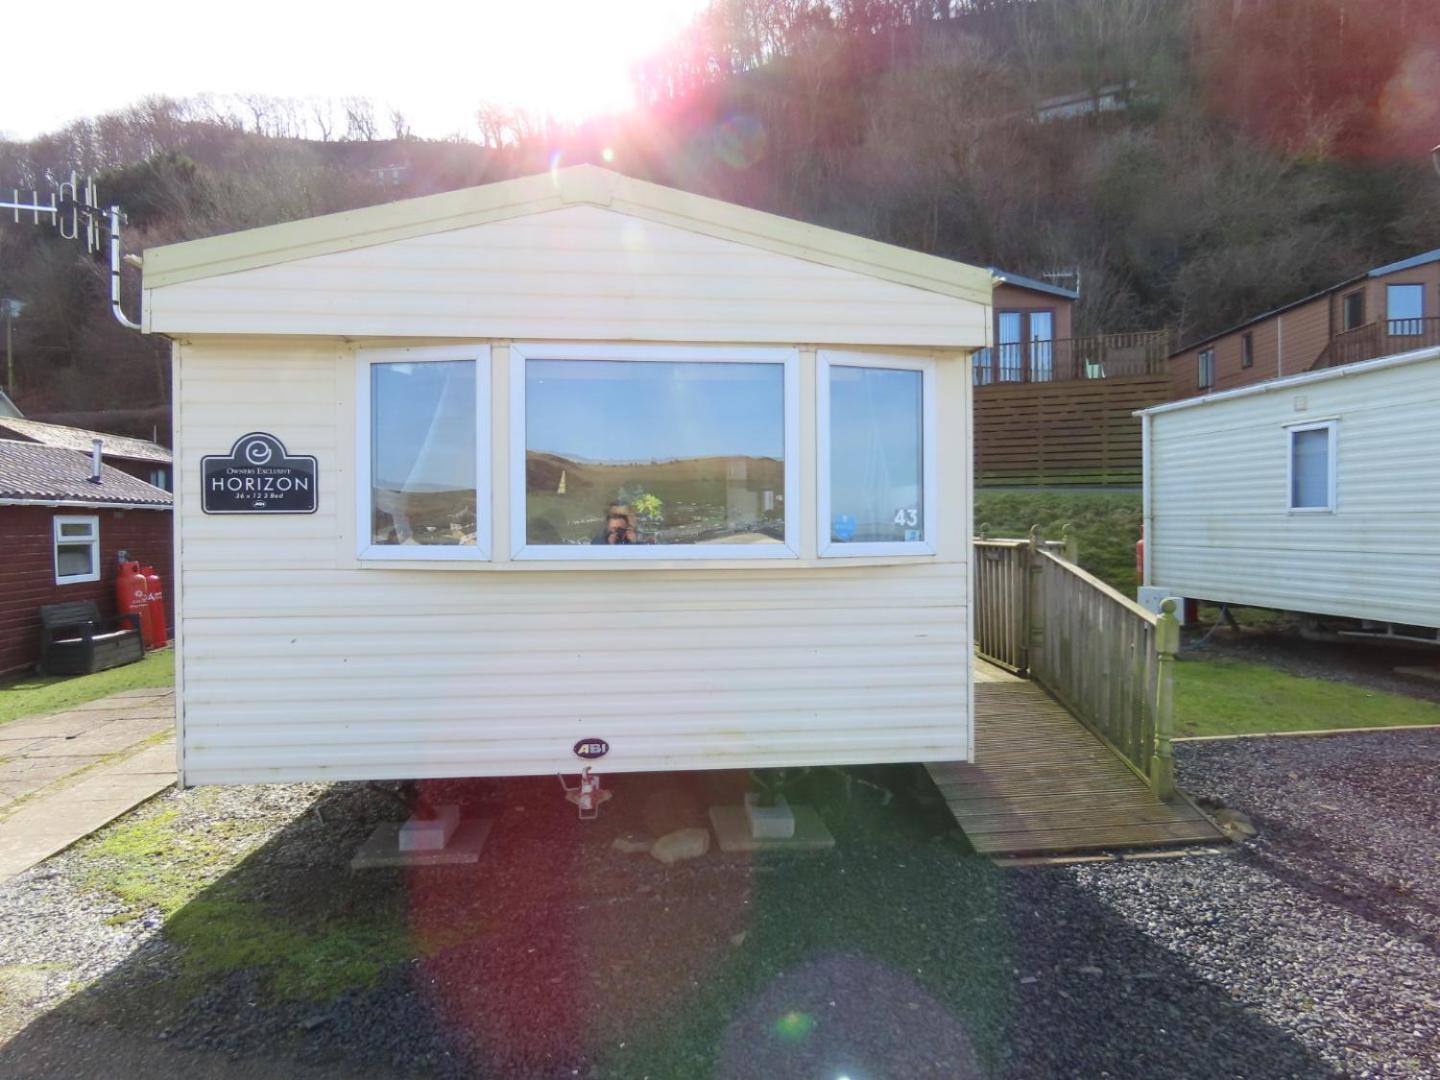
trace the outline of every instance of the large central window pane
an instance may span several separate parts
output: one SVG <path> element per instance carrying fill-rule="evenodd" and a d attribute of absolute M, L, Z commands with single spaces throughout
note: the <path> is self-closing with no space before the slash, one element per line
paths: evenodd
<path fill-rule="evenodd" d="M 784 365 L 780 363 L 576 360 L 531 359 L 525 362 L 526 543 L 530 545 L 699 544 L 779 544 L 784 542 Z"/>
<path fill-rule="evenodd" d="M 473 360 L 378 363 L 371 366 L 372 480 L 371 542 L 376 545 L 476 545 L 477 537 L 476 365 Z"/>

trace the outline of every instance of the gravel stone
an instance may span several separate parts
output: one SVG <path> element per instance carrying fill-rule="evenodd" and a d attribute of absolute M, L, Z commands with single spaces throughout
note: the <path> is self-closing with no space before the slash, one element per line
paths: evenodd
<path fill-rule="evenodd" d="M 206 789 L 167 793 L 138 813 L 176 812 L 185 828 L 244 818 L 256 829 L 222 872 L 264 910 L 324 921 L 387 912 L 413 935 L 414 949 L 371 982 L 316 1001 L 277 998 L 260 971 L 236 970 L 187 984 L 183 952 L 150 917 L 109 925 L 123 905 L 84 887 L 85 848 L 69 851 L 0 888 L 0 1075 L 31 1078 L 123 1075 L 354 1077 L 830 1076 L 1162 1078 L 1440 1077 L 1440 730 L 1178 744 L 1179 779 L 1192 794 L 1250 816 L 1259 834 L 1221 854 L 998 869 L 964 853 L 936 805 L 816 798 L 840 844 L 823 858 L 787 860 L 724 855 L 667 867 L 648 859 L 616 859 L 610 842 L 656 814 L 645 777 L 619 778 L 601 821 L 582 825 L 543 781 L 439 785 L 425 795 L 497 820 L 484 856 L 476 867 L 349 872 L 347 860 L 377 822 L 404 816 L 400 804 L 357 785 Z M 697 805 L 739 801 L 721 773 L 658 784 L 668 806 L 683 782 Z M 654 1030 L 679 1023 L 704 1037 L 648 1044 Z"/>

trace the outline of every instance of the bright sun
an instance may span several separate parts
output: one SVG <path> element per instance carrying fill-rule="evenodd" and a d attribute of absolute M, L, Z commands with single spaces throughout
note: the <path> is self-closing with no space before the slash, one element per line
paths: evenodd
<path fill-rule="evenodd" d="M 215 48 L 215 27 L 195 18 L 193 0 L 147 0 L 147 54 L 164 57 L 164 64 L 71 65 L 62 79 L 54 79 L 53 58 L 46 50 L 20 50 L 7 74 L 16 85 L 45 85 L 46 94 L 19 95 L 0 119 L 0 130 L 26 139 L 75 119 L 125 107 L 147 95 L 259 95 L 300 101 L 366 98 L 373 102 L 382 130 L 388 127 L 391 110 L 402 112 L 417 135 L 436 137 L 473 132 L 476 109 L 486 102 L 571 121 L 633 105 L 631 69 L 636 61 L 659 50 L 695 17 L 707 0 L 420 0 L 401 6 L 379 0 L 353 0 L 338 17 L 333 6 L 282 0 L 249 0 L 244 18 L 226 22 L 223 48 Z M 106 10 L 105 0 L 74 0 L 83 9 Z"/>
<path fill-rule="evenodd" d="M 598 3 L 591 0 L 512 4 L 501 10 L 493 8 L 482 18 L 498 46 L 488 50 L 495 68 L 485 80 L 492 100 L 566 121 L 623 109 L 635 103 L 630 71 L 635 62 L 655 52 L 678 33 L 702 5 L 698 0 L 629 0 L 623 3 Z"/>

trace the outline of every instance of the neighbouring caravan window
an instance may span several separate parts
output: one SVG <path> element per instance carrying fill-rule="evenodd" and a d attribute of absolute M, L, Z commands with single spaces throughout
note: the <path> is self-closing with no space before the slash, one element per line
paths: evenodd
<path fill-rule="evenodd" d="M 1365 294 L 1363 290 L 1356 290 L 1344 296 L 1342 304 L 1342 330 L 1347 331 L 1358 328 L 1364 323 L 1365 307 Z"/>
<path fill-rule="evenodd" d="M 934 480 L 933 364 L 927 361 L 861 355 L 821 353 L 819 371 L 820 554 L 825 556 L 903 554 L 928 554 L 934 552 L 932 527 Z"/>
<path fill-rule="evenodd" d="M 1393 336 L 1413 336 L 1423 333 L 1424 299 L 1424 287 L 1419 284 L 1395 284 L 1387 286 L 1387 333 Z"/>
<path fill-rule="evenodd" d="M 1289 474 L 1290 484 L 1289 508 L 1293 510 L 1330 511 L 1335 508 L 1335 426 L 1333 422 L 1289 428 L 1290 452 Z"/>
<path fill-rule="evenodd" d="M 489 545 L 488 446 L 488 355 L 430 348 L 368 351 L 361 354 L 360 556 L 390 559 L 487 558 Z"/>
<path fill-rule="evenodd" d="M 1252 368 L 1254 361 L 1254 344 L 1252 332 L 1247 332 L 1241 335 L 1241 368 Z"/>
<path fill-rule="evenodd" d="M 794 352 L 786 350 L 533 346 L 512 347 L 512 540 L 516 558 L 585 559 L 795 557 L 796 425 Z"/>
<path fill-rule="evenodd" d="M 57 516 L 53 519 L 55 575 L 56 585 L 99 581 L 100 576 L 99 547 L 99 516 Z"/>
<path fill-rule="evenodd" d="M 1212 387 L 1215 381 L 1214 349 L 1201 350 L 1197 358 L 1198 380 L 1198 388 L 1205 389 Z"/>

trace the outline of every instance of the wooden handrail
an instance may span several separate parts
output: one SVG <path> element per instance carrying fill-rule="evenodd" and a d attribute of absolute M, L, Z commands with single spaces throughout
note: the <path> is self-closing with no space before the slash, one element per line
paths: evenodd
<path fill-rule="evenodd" d="M 1075 543 L 1069 535 L 1062 541 L 1043 541 L 1035 528 L 1028 539 L 976 539 L 975 544 L 975 620 L 977 653 L 1038 682 L 1148 783 L 1158 797 L 1169 800 L 1175 795 L 1173 759 L 1173 664 L 1179 645 L 1179 624 L 1169 599 L 1158 617 L 1075 564 Z"/>

